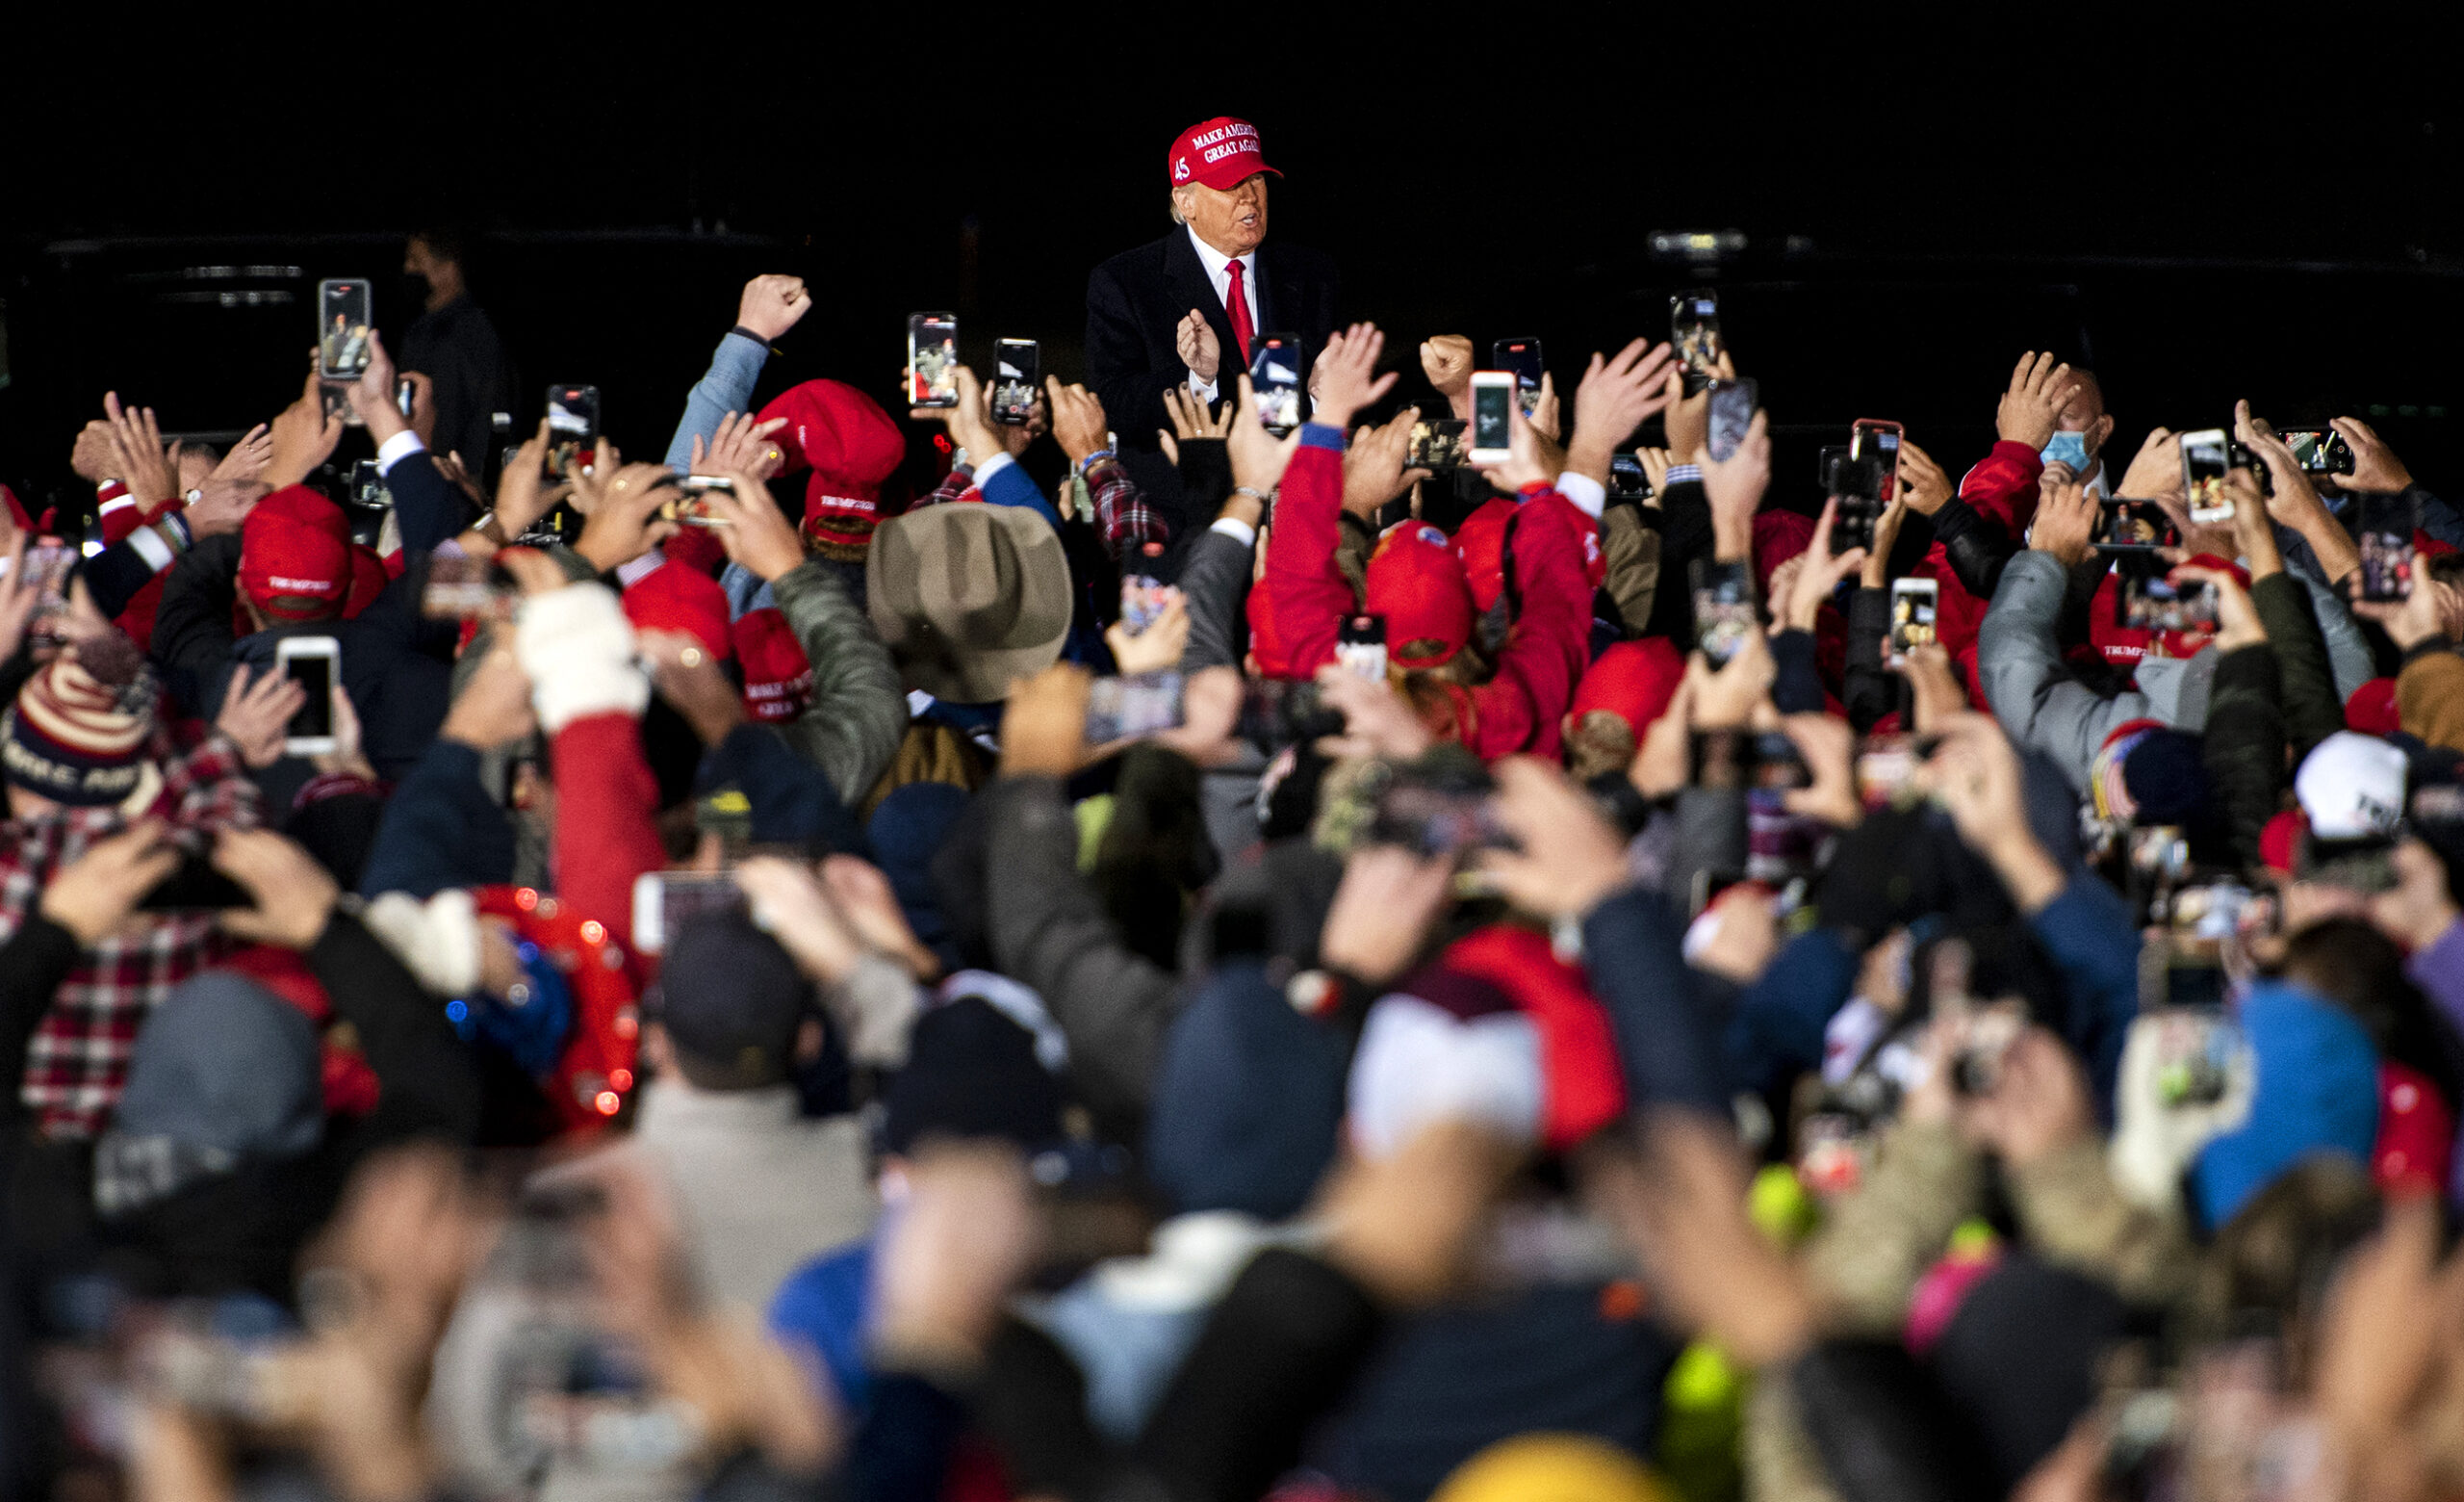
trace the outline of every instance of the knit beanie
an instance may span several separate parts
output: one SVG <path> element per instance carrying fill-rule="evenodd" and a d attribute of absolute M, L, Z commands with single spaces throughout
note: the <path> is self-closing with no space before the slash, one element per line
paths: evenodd
<path fill-rule="evenodd" d="M 28 680 L 0 725 L 0 769 L 10 784 L 55 802 L 77 807 L 100 807 L 125 802 L 141 789 L 148 763 L 145 753 L 153 728 L 156 685 L 134 642 L 116 630 L 78 642 Z"/>

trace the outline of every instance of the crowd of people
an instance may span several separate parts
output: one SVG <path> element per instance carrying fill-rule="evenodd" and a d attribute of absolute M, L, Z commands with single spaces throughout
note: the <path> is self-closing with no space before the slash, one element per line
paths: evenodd
<path fill-rule="evenodd" d="M 155 412 L 109 396 L 73 446 L 101 520 L 87 547 L 8 498 L 0 585 L 0 1074 L 15 1079 L 0 1249 L 0 1431 L 11 1487 L 49 1497 L 630 1497 L 1463 1502 L 2345 1497 L 2411 1502 L 2464 1495 L 2464 521 L 2361 421 L 2334 419 L 2351 470 L 2323 478 L 2244 405 L 2231 468 L 2193 514 L 2178 434 L 2154 426 L 2128 459 L 2095 376 L 2032 351 L 1995 393 L 1990 450 L 1937 456 L 1909 432 L 1883 487 L 1791 495 L 1758 411 L 1731 447 L 1710 414 L 1756 354 L 1634 342 L 1508 408 L 1505 457 L 1436 472 L 1408 467 L 1415 426 L 1475 417 L 1472 342 L 1349 324 L 1312 338 L 1303 425 L 1270 433 L 1241 359 L 1278 298 L 1253 130 L 1185 137 L 1229 176 L 1173 199 L 1223 299 L 1155 334 L 1160 380 L 1046 378 L 1029 423 L 1003 425 L 974 371 L 932 409 L 939 485 L 909 495 L 894 357 L 826 350 L 844 375 L 753 396 L 811 295 L 794 276 L 756 277 L 655 462 L 597 443 L 552 475 L 548 423 L 499 463 L 440 439 L 437 373 L 398 370 L 379 338 L 355 381 L 321 381 L 225 452 L 163 442 Z M 2399 588 L 2363 587 L 2350 501 L 2400 494 L 2418 521 Z M 2213 603 L 2167 631 L 2123 626 L 2151 581 Z M 364 453 L 382 480 L 373 507 L 342 478 Z M 1911 516 L 1932 543 L 1895 578 Z"/>

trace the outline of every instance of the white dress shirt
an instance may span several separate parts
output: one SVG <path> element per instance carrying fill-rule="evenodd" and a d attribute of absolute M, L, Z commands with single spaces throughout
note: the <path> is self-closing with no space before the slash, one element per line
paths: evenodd
<path fill-rule="evenodd" d="M 1231 258 L 1210 246 L 1190 227 L 1189 237 L 1221 306 L 1229 313 L 1231 305 Z M 1238 365 L 1243 357 L 1237 348 L 1219 350 L 1218 381 L 1201 381 L 1193 371 L 1188 381 L 1193 393 L 1210 405 L 1218 399 L 1222 370 L 1226 363 Z M 1261 331 L 1256 322 L 1259 312 L 1254 250 L 1242 257 L 1245 293 L 1253 322 L 1252 336 Z"/>

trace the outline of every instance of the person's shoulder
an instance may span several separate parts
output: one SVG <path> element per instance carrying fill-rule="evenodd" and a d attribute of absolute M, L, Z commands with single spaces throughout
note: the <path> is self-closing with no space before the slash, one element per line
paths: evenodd
<path fill-rule="evenodd" d="M 1167 235 L 1153 242 L 1118 253 L 1099 263 L 1092 273 L 1092 278 L 1126 284 L 1161 275 L 1173 236 Z M 1176 229 L 1175 234 L 1186 233 Z"/>

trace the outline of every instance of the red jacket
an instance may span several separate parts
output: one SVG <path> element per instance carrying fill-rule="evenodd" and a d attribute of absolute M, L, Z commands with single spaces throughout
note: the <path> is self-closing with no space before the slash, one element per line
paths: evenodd
<path fill-rule="evenodd" d="M 1534 490 L 1521 505 L 1512 551 L 1523 606 L 1492 681 L 1472 688 L 1445 686 L 1450 712 L 1435 726 L 1487 761 L 1524 751 L 1553 758 L 1560 753 L 1561 722 L 1588 659 L 1591 592 L 1585 550 L 1572 521 L 1582 513 L 1553 489 Z M 1302 680 L 1334 660 L 1340 621 L 1352 610 L 1352 592 L 1334 563 L 1342 492 L 1341 435 L 1310 426 L 1278 491 L 1264 577 L 1247 601 L 1253 654 L 1262 676 Z"/>
<path fill-rule="evenodd" d="M 2043 465 L 2040 453 L 2021 443 L 1998 440 L 1990 452 L 1961 479 L 1960 497 L 1980 514 L 2003 526 L 2015 540 L 2021 538 L 2033 517 Z M 1938 638 L 1949 653 L 1974 704 L 1984 703 L 1976 673 L 1976 640 L 1990 601 L 1979 599 L 1964 586 L 1949 562 L 1945 546 L 1937 540 L 1911 576 L 1938 582 Z"/>

